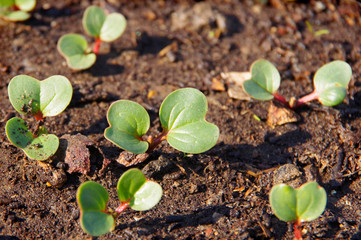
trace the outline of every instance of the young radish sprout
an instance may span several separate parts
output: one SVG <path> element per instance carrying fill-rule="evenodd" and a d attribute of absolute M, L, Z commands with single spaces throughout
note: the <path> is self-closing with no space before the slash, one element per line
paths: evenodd
<path fill-rule="evenodd" d="M 124 150 L 137 154 L 148 153 L 152 152 L 163 140 L 167 140 L 172 147 L 180 151 L 187 153 L 201 153 L 207 151 L 215 145 L 219 136 L 219 130 L 217 126 L 204 120 L 207 112 L 207 100 L 203 93 L 196 89 L 192 88 L 184 88 L 175 91 L 167 96 L 161 105 L 159 113 L 160 122 L 162 127 L 162 132 L 156 137 L 149 136 L 146 140 L 143 136 L 147 133 L 150 126 L 150 119 L 146 110 L 140 104 L 126 100 L 120 100 L 112 104 L 108 111 L 107 118 L 110 126 L 104 132 L 105 138 Z"/>
<path fill-rule="evenodd" d="M 148 210 L 155 206 L 160 201 L 162 194 L 162 188 L 158 183 L 147 180 L 141 171 L 137 169 L 129 169 L 119 179 L 117 186 L 118 197 L 121 203 L 114 211 L 107 208 L 109 197 L 108 193 L 105 188 L 98 183 L 91 181 L 85 182 L 78 188 L 77 195 L 77 199 L 81 212 L 80 222 L 84 231 L 93 236 L 99 236 L 107 233 L 113 230 L 115 225 L 115 220 L 128 206 L 134 210 L 139 211 L 143 211 Z"/>
<path fill-rule="evenodd" d="M 89 68 L 95 63 L 97 54 L 98 54 L 101 42 L 112 42 L 121 36 L 125 30 L 126 26 L 126 19 L 121 13 L 112 13 L 107 16 L 101 8 L 94 6 L 90 6 L 85 11 L 82 22 L 83 27 L 87 34 L 94 38 L 94 45 L 93 49 L 90 49 L 86 40 L 82 35 L 72 33 L 62 36 L 59 40 L 57 46 L 58 50 L 62 56 L 64 56 L 69 67 L 75 70 L 81 70 Z"/>
<path fill-rule="evenodd" d="M 270 196 L 270 202 L 272 209 L 274 213 L 280 220 L 288 222 L 292 222 L 294 226 L 294 232 L 296 240 L 302 240 L 302 235 L 300 229 L 301 223 L 307 221 L 311 221 L 319 217 L 324 211 L 326 206 L 327 200 L 327 196 L 325 190 L 316 183 L 318 182 L 310 182 L 303 185 L 299 188 L 295 189 L 290 186 L 283 184 L 276 185 L 271 189 Z"/>
<path fill-rule="evenodd" d="M 36 0 L 1 0 L 0 3 L 0 16 L 9 21 L 24 21 L 30 18 L 31 15 L 28 12 L 32 11 L 35 8 L 36 4 Z"/>
<path fill-rule="evenodd" d="M 34 117 L 37 121 L 37 125 L 35 131 L 31 132 L 23 119 L 15 117 L 7 121 L 5 128 L 7 136 L 11 143 L 17 147 L 22 149 L 28 157 L 38 160 L 46 160 L 57 151 L 59 144 L 59 139 L 53 134 L 48 134 L 46 129 L 42 126 L 43 122 L 46 117 L 55 116 L 64 111 L 71 101 L 73 90 L 70 82 L 66 77 L 58 75 L 52 76 L 42 81 L 36 79 L 25 75 L 19 75 L 10 80 L 8 90 L 9 100 L 16 111 L 23 115 L 29 115 Z"/>
<path fill-rule="evenodd" d="M 281 102 L 291 108 L 296 108 L 308 102 L 315 100 L 319 100 L 324 106 L 334 106 L 340 104 L 346 96 L 346 90 L 352 76 L 352 71 L 350 66 L 346 62 L 337 60 L 324 65 L 316 71 L 313 82 L 314 84 L 314 91 L 311 93 L 298 99 L 292 98 L 289 102 L 277 93 L 281 81 L 279 72 L 269 61 L 261 59 L 254 62 L 252 65 L 250 70 L 251 74 L 251 78 L 243 83 L 244 90 L 252 97 L 259 100 L 268 100 L 275 99 Z"/>

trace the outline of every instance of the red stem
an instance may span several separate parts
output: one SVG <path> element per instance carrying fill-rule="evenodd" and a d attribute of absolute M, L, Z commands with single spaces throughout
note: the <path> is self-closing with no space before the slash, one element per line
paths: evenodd
<path fill-rule="evenodd" d="M 149 142 L 149 147 L 147 151 L 147 153 L 151 153 L 154 149 L 157 146 L 164 140 L 165 140 L 168 133 L 168 131 L 164 131 L 163 129 L 163 132 L 159 135 L 153 139 Z"/>
<path fill-rule="evenodd" d="M 122 204 L 118 206 L 115 210 L 115 211 L 118 215 L 124 211 L 129 205 L 129 202 L 122 202 Z"/>
<path fill-rule="evenodd" d="M 295 239 L 298 240 L 302 240 L 302 234 L 300 228 L 299 228 L 301 224 L 299 220 L 298 219 L 295 223 L 294 221 L 294 231 Z"/>
<path fill-rule="evenodd" d="M 295 106 L 291 106 L 291 108 L 296 108 L 308 102 L 318 99 L 319 96 L 317 92 L 316 91 L 315 89 L 313 92 L 297 100 Z"/>
<path fill-rule="evenodd" d="M 289 104 L 285 98 L 277 93 L 276 91 L 275 93 L 271 94 L 275 97 L 273 98 L 279 101 L 284 104 L 284 105 L 289 106 Z"/>
<path fill-rule="evenodd" d="M 33 115 L 36 120 L 39 121 L 43 121 L 44 119 L 42 112 L 40 110 L 35 114 Z"/>
<path fill-rule="evenodd" d="M 101 39 L 99 38 L 95 38 L 95 43 L 93 48 L 93 52 L 97 55 L 98 54 L 101 42 Z"/>

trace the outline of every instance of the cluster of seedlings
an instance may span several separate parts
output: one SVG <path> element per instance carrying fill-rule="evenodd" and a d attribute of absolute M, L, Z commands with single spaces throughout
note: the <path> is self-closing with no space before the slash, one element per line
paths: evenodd
<path fill-rule="evenodd" d="M 150 154 L 164 139 L 174 148 L 182 152 L 195 154 L 207 151 L 216 144 L 219 136 L 219 130 L 217 126 L 204 120 L 207 110 L 207 99 L 203 93 L 193 88 L 183 88 L 173 92 L 166 97 L 160 107 L 159 116 L 162 129 L 158 136 L 145 136 L 150 126 L 150 119 L 148 113 L 140 104 L 127 100 L 116 101 L 110 107 L 107 114 L 109 125 L 104 132 L 105 138 L 125 151 L 136 154 Z M 52 76 L 42 81 L 25 75 L 18 75 L 11 80 L 8 87 L 9 100 L 18 113 L 25 116 L 33 116 L 37 123 L 35 127 L 29 128 L 24 120 L 18 117 L 8 120 L 5 129 L 9 141 L 24 152 L 29 158 L 43 161 L 48 159 L 55 154 L 59 146 L 59 140 L 57 136 L 48 133 L 43 124 L 45 118 L 58 115 L 69 105 L 72 97 L 72 86 L 68 79 L 62 76 Z M 130 169 L 121 176 L 117 186 L 118 196 L 121 203 L 115 210 L 108 209 L 107 205 L 109 198 L 108 192 L 100 184 L 90 181 L 81 184 L 77 192 L 77 199 L 81 212 L 81 225 L 84 231 L 94 236 L 100 236 L 114 229 L 116 219 L 128 206 L 137 211 L 149 210 L 160 201 L 162 194 L 162 187 L 157 183 L 147 180 L 139 169 Z M 291 108 L 296 108 L 310 101 L 317 99 L 325 106 L 334 106 L 342 102 L 346 95 L 346 90 L 352 74 L 351 67 L 343 61 L 334 61 L 323 66 L 314 74 L 314 92 L 298 99 L 292 98 L 288 102 L 277 93 L 280 83 L 280 74 L 270 62 L 262 59 L 253 63 L 250 70 L 251 78 L 243 83 L 246 92 L 255 99 L 268 100 L 275 98 Z M 126 26 L 126 21 L 123 15 L 115 12 L 107 16 L 101 8 L 91 6 L 84 12 L 83 23 L 85 31 L 96 40 L 92 51 L 88 48 L 88 44 L 83 36 L 76 34 L 68 34 L 61 37 L 58 43 L 58 50 L 66 59 L 70 68 L 79 70 L 88 68 L 95 63 L 101 41 L 112 41 L 121 36 Z M 275 185 L 270 192 L 270 203 L 273 211 L 279 219 L 294 224 L 295 239 L 303 239 L 299 229 L 301 222 L 314 220 L 322 214 L 326 206 L 327 198 L 325 190 L 315 182 L 310 182 L 296 189 L 284 184 Z M 36 0 L 7 0 L 0 3 L 1 14 L 10 19 L 25 20 L 26 12 L 34 8 Z"/>
<path fill-rule="evenodd" d="M 36 4 L 36 0 L 1 0 L 0 3 L 0 16 L 9 21 L 24 21 L 30 18 L 31 15 L 28 13 L 31 11 L 35 8 Z"/>
<path fill-rule="evenodd" d="M 66 60 L 69 67 L 75 70 L 82 70 L 90 68 L 95 63 L 97 54 L 98 54 L 101 42 L 112 42 L 121 36 L 125 30 L 126 26 L 126 19 L 121 13 L 112 13 L 108 15 L 101 8 L 94 6 L 90 6 L 85 11 L 82 22 L 83 23 L 83 27 L 86 33 L 95 39 L 94 46 L 92 50 L 88 47 L 87 40 L 81 35 L 72 33 L 64 35 L 59 39 L 57 47 L 60 54 L 65 57 Z"/>

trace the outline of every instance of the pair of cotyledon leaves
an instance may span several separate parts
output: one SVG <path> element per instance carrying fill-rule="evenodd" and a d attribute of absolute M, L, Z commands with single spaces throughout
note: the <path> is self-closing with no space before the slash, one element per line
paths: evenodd
<path fill-rule="evenodd" d="M 270 203 L 273 210 L 276 216 L 280 219 L 287 222 L 296 222 L 311 221 L 319 217 L 323 212 L 326 206 L 327 200 L 327 196 L 325 190 L 316 183 L 318 182 L 311 182 L 301 186 L 299 189 L 295 189 L 285 184 L 280 184 L 273 187 L 270 193 Z"/>
<path fill-rule="evenodd" d="M 1 0 L 0 3 L 0 15 L 4 16 L 4 18 L 10 21 L 24 21 L 30 18 L 30 14 L 28 12 L 32 11 L 35 7 L 36 3 L 36 0 Z M 12 10 L 13 7 L 15 7 L 19 10 Z"/>
<path fill-rule="evenodd" d="M 79 188 L 77 194 L 77 200 L 81 210 L 81 225 L 84 231 L 94 236 L 100 236 L 110 231 L 114 228 L 115 222 L 113 215 L 107 211 L 107 206 L 109 195 L 105 188 L 96 182 L 89 181 L 82 184 Z M 144 211 L 149 209 L 156 205 L 160 201 L 162 194 L 162 187 L 157 183 L 147 180 L 141 171 L 137 169 L 130 169 L 123 174 L 119 180 L 117 185 L 117 189 L 119 200 L 123 203 L 128 203 L 131 208 L 138 211 Z"/>
<path fill-rule="evenodd" d="M 183 88 L 173 92 L 165 98 L 160 108 L 159 115 L 162 128 L 168 142 L 172 147 L 183 152 L 190 153 L 200 153 L 208 150 L 216 144 L 219 134 L 219 130 L 217 126 L 206 121 L 205 117 L 207 110 L 207 100 L 203 93 L 196 89 L 190 88 Z M 112 104 L 109 109 L 107 117 L 110 127 L 106 129 L 104 134 L 107 139 L 123 149 L 138 154 L 146 152 L 149 147 L 149 142 L 142 140 L 142 136 L 147 133 L 150 125 L 150 119 L 146 110 L 140 105 L 134 102 L 126 100 L 121 100 Z"/>
<path fill-rule="evenodd" d="M 89 6 L 86 10 L 83 16 L 83 20 L 82 21 L 85 31 L 91 36 L 102 41 L 109 42 L 113 41 L 122 35 L 126 27 L 126 19 L 121 13 L 112 13 L 107 16 L 101 8 L 94 6 Z M 76 34 L 66 34 L 59 39 L 58 44 L 58 51 L 65 57 L 70 68 L 77 70 L 87 69 L 95 63 L 96 59 L 96 54 L 91 52 L 88 47 L 88 44 L 86 40 L 82 35 Z"/>
<path fill-rule="evenodd" d="M 314 76 L 314 86 L 318 96 L 318 100 L 324 105 L 329 106 L 334 106 L 342 102 L 346 96 L 346 90 L 352 75 L 351 67 L 346 62 L 337 60 L 324 65 L 319 69 L 317 71 Z M 278 70 L 269 61 L 261 59 L 253 63 L 250 70 L 252 76 L 250 80 L 244 82 L 243 86 L 246 92 L 254 98 L 261 100 L 269 100 L 274 98 L 273 93 L 275 93 L 279 87 L 281 79 Z"/>
<path fill-rule="evenodd" d="M 61 113 L 69 104 L 71 100 L 73 91 L 71 84 L 66 77 L 58 75 L 50 77 L 42 81 L 38 81 L 37 79 L 24 75 L 20 75 L 13 78 L 10 82 L 8 88 L 8 93 L 10 101 L 14 108 L 22 115 L 41 115 L 42 117 L 55 116 Z M 26 155 L 33 159 L 40 160 L 46 160 L 57 151 L 59 144 L 58 138 L 53 134 L 49 134 L 39 131 L 37 136 L 34 136 L 29 130 L 25 123 L 25 121 L 18 117 L 14 117 L 8 121 L 5 128 L 8 139 L 16 146 L 22 149 Z"/>

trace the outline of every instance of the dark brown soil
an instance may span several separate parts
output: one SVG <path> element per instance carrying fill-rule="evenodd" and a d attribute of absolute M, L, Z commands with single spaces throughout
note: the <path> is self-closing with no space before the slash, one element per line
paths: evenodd
<path fill-rule="evenodd" d="M 130 99 L 143 105 L 150 113 L 153 135 L 159 132 L 158 109 L 165 96 L 176 88 L 193 87 L 202 91 L 207 97 L 209 105 L 207 120 L 218 125 L 221 135 L 216 146 L 206 153 L 187 156 L 173 149 L 166 142 L 157 148 L 147 161 L 137 166 L 149 177 L 162 185 L 164 194 L 159 204 L 147 212 L 136 212 L 129 209 L 117 220 L 115 230 L 98 239 L 293 239 L 292 226 L 277 219 L 272 212 L 268 200 L 268 193 L 275 183 L 284 182 L 297 186 L 305 182 L 315 180 L 326 189 L 328 200 L 326 210 L 320 218 L 303 224 L 302 234 L 305 239 L 361 239 L 361 151 L 360 147 L 361 125 L 361 37 L 360 5 L 354 1 L 269 1 L 273 4 L 261 4 L 257 1 L 216 0 L 207 2 L 217 14 L 226 17 L 227 29 L 219 38 L 212 36 L 217 27 L 214 21 L 196 30 L 191 23 L 183 29 L 175 29 L 171 14 L 182 9 L 190 9 L 197 1 L 109 1 L 111 7 L 125 15 L 129 22 L 124 36 L 112 43 L 103 44 L 96 63 L 89 71 L 71 72 L 56 49 L 57 40 L 64 34 L 72 32 L 84 34 L 81 23 L 83 10 L 92 3 L 104 6 L 104 2 L 80 0 L 58 1 L 39 1 L 32 18 L 24 23 L 0 22 L 1 39 L 0 44 L 0 125 L 3 130 L 7 120 L 17 114 L 8 100 L 7 85 L 12 77 L 23 73 L 41 80 L 56 74 L 65 75 L 73 83 L 74 95 L 70 106 L 61 115 L 45 119 L 48 130 L 60 136 L 81 133 L 97 143 L 89 148 L 92 164 L 89 176 L 78 173 L 67 174 L 67 180 L 62 187 L 54 187 L 66 164 L 54 161 L 48 167 L 26 157 L 23 152 L 10 144 L 4 131 L 0 131 L 0 239 L 89 239 L 79 225 L 79 209 L 76 202 L 76 190 L 82 182 L 91 179 L 104 185 L 110 192 L 110 207 L 114 208 L 119 204 L 116 199 L 116 184 L 119 177 L 126 169 L 115 161 L 121 151 L 102 136 L 107 125 L 106 112 L 112 102 L 119 99 Z M 223 72 L 248 70 L 252 62 L 260 57 L 270 60 L 280 71 L 282 78 L 280 93 L 288 98 L 312 92 L 312 76 L 323 64 L 336 59 L 347 61 L 354 71 L 346 100 L 336 108 L 324 107 L 315 102 L 296 110 L 301 118 L 299 122 L 270 128 L 265 121 L 270 102 L 232 100 L 225 91 L 212 90 L 212 78 L 227 83 L 218 76 Z M 315 36 L 309 32 L 305 21 L 310 22 L 314 30 L 329 29 L 329 35 Z M 163 57 L 159 55 L 160 50 L 173 43 L 171 51 Z M 100 171 L 104 159 L 100 151 L 111 162 L 104 171 Z M 254 113 L 263 121 L 254 120 Z"/>

